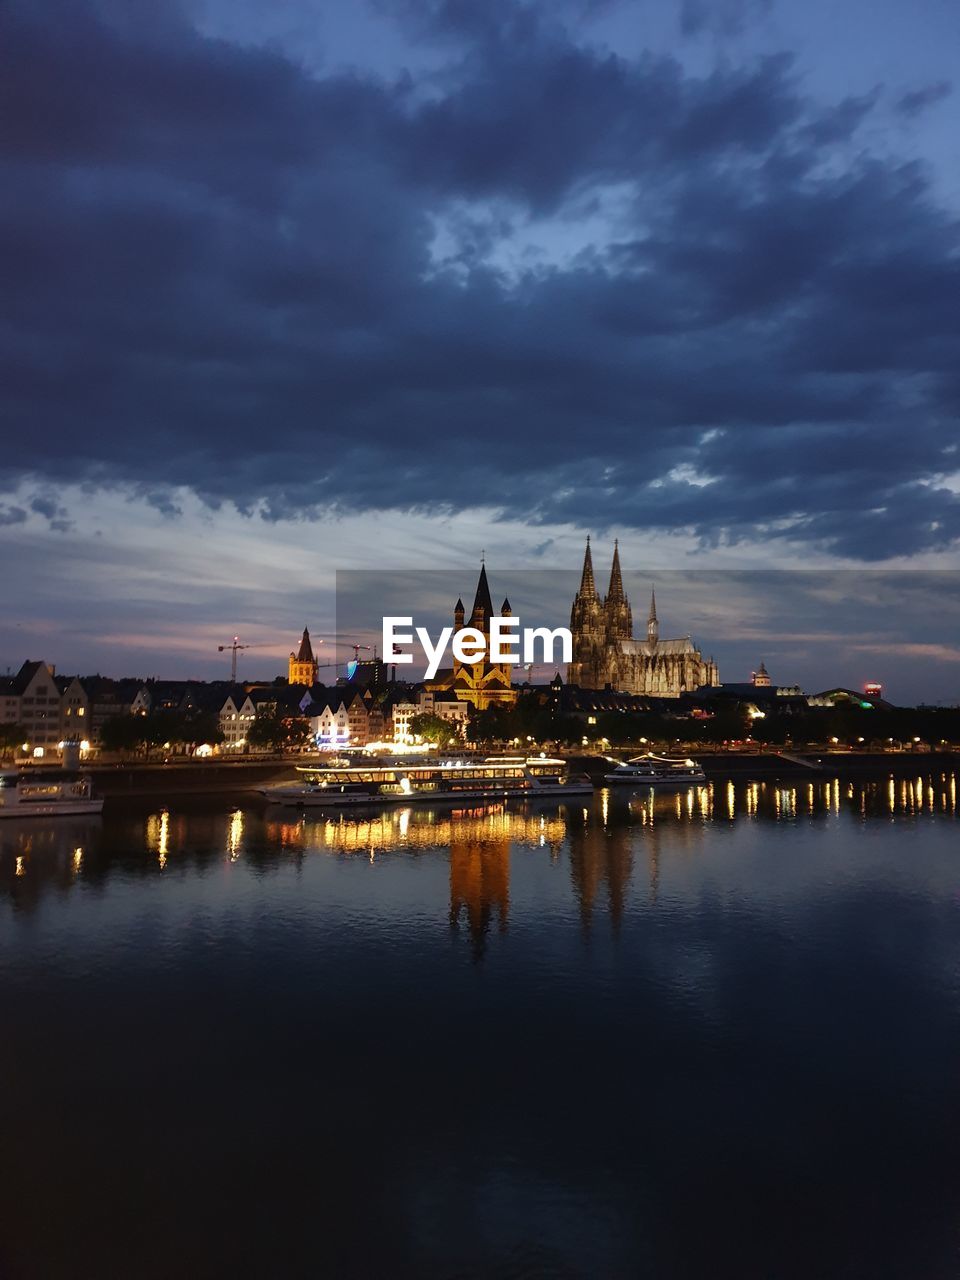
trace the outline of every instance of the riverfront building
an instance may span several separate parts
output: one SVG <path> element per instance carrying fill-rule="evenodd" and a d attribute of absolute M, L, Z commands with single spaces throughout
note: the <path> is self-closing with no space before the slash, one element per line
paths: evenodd
<path fill-rule="evenodd" d="M 453 667 L 439 670 L 434 680 L 426 682 L 424 688 L 435 695 L 451 691 L 457 699 L 470 704 L 478 711 L 494 706 L 512 706 L 517 700 L 517 691 L 511 684 L 512 663 L 492 663 L 489 659 L 490 637 L 490 619 L 495 615 L 485 565 L 482 564 L 471 613 L 467 621 L 462 599 L 458 599 L 454 608 L 454 630 L 460 632 L 466 625 L 482 633 L 486 641 L 483 657 L 471 662 L 462 662 L 455 658 Z M 512 617 L 509 600 L 504 599 L 498 616 Z"/>
<path fill-rule="evenodd" d="M 572 606 L 570 627 L 573 641 L 573 660 L 568 666 L 568 683 L 590 689 L 610 689 L 631 694 L 675 698 L 703 686 L 719 684 L 718 668 L 712 658 L 706 660 L 689 636 L 677 639 L 660 639 L 655 596 L 652 592 L 645 638 L 634 639 L 631 607 L 623 586 L 618 546 L 616 542 L 607 594 L 601 599 L 595 583 L 590 542 L 588 537 L 580 586 Z"/>

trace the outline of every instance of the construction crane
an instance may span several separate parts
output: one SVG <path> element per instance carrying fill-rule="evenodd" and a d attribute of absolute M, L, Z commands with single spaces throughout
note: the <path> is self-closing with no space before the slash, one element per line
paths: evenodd
<path fill-rule="evenodd" d="M 354 650 L 354 662 L 359 664 L 359 654 L 361 650 L 372 650 L 376 658 L 376 647 L 353 642 L 347 646 Z M 348 663 L 340 661 L 330 661 L 317 664 L 318 669 L 336 668 L 340 666 L 348 667 Z"/>
<path fill-rule="evenodd" d="M 231 683 L 236 683 L 237 677 L 237 656 L 239 651 L 253 647 L 269 647 L 264 645 L 250 644 L 244 644 L 240 643 L 237 636 L 235 636 L 232 643 L 227 645 L 218 645 L 218 652 L 230 651 L 232 653 L 231 674 Z"/>

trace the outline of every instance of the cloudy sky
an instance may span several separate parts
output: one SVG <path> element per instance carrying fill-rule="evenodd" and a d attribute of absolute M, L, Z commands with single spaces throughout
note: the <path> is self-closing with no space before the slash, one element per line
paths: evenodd
<path fill-rule="evenodd" d="M 960 9 L 949 0 L 809 0 L 802 6 L 777 0 L 174 0 L 8 0 L 0 10 L 0 415 L 1 667 L 42 656 L 64 669 L 179 675 L 224 673 L 215 645 L 238 633 L 253 645 L 240 670 L 273 675 L 302 625 L 330 633 L 335 570 L 464 566 L 470 587 L 482 547 L 492 568 L 576 568 L 586 532 L 621 541 L 626 565 L 642 569 L 955 567 L 960 528 L 957 79 Z M 910 625 L 947 657 L 901 655 L 903 680 L 957 681 L 956 632 L 939 634 L 936 612 Z"/>

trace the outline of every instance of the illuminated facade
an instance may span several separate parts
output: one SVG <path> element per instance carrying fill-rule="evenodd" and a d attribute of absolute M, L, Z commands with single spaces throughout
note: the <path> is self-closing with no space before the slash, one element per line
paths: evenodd
<path fill-rule="evenodd" d="M 483 656 L 473 662 L 462 662 L 455 658 L 453 667 L 439 671 L 435 679 L 426 683 L 425 688 L 430 692 L 451 691 L 458 700 L 469 703 L 478 711 L 494 706 L 512 706 L 517 700 L 517 691 L 511 686 L 511 663 L 494 663 L 489 660 L 490 636 L 490 620 L 494 612 L 485 568 L 482 564 L 471 615 L 467 622 L 462 599 L 458 599 L 454 609 L 454 625 L 457 632 L 468 626 L 482 633 L 486 642 Z M 505 599 L 501 607 L 499 616 L 512 617 L 509 601 Z"/>
<path fill-rule="evenodd" d="M 288 667 L 288 684 L 293 685 L 302 685 L 310 688 L 316 683 L 318 672 L 318 663 L 313 651 L 308 629 L 305 626 L 297 653 L 290 652 Z"/>
<path fill-rule="evenodd" d="M 705 659 L 689 636 L 678 639 L 660 639 L 655 597 L 652 592 L 645 639 L 634 639 L 631 608 L 623 587 L 618 546 L 616 542 L 607 594 L 602 600 L 595 583 L 590 544 L 588 537 L 580 586 L 572 606 L 570 627 L 573 640 L 573 660 L 568 666 L 568 683 L 591 689 L 609 688 L 632 694 L 662 697 L 676 697 L 701 687 L 719 684 L 718 665 L 711 659 Z"/>

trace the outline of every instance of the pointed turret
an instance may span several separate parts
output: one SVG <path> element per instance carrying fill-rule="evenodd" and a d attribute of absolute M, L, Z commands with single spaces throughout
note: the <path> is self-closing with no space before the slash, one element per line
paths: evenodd
<path fill-rule="evenodd" d="M 317 682 L 318 666 L 311 643 L 308 629 L 305 626 L 297 653 L 290 652 L 288 667 L 288 684 L 293 685 L 301 685 L 310 687 Z"/>
<path fill-rule="evenodd" d="M 455 606 L 454 613 L 455 626 L 458 630 L 462 629 L 464 624 L 465 610 L 463 603 L 462 598 L 458 598 Z"/>
<path fill-rule="evenodd" d="M 587 536 L 580 586 L 572 605 L 570 626 L 573 640 L 573 660 L 568 664 L 567 675 L 569 683 L 588 687 L 596 687 L 598 657 L 603 644 L 604 624 L 602 605 L 595 583 L 590 540 Z"/>
<path fill-rule="evenodd" d="M 618 540 L 615 541 L 608 593 L 604 601 L 604 612 L 607 638 L 617 644 L 621 641 L 632 639 L 632 616 L 628 600 L 624 592 L 620 562 Z"/>
<path fill-rule="evenodd" d="M 593 568 L 589 534 L 587 539 L 579 593 L 580 597 L 594 596 L 597 594 Z"/>
<path fill-rule="evenodd" d="M 500 610 L 500 616 L 505 617 L 512 617 L 512 610 L 510 604 L 509 599 L 505 597 Z"/>
<path fill-rule="evenodd" d="M 656 644 L 658 640 L 659 632 L 659 627 L 656 608 L 655 591 L 652 587 L 651 592 L 651 601 L 647 624 L 647 638 L 649 643 Z"/>
<path fill-rule="evenodd" d="M 482 564 L 471 616 L 471 624 L 484 632 L 488 628 L 490 618 L 493 614 L 493 607 L 486 573 L 485 564 Z"/>
<path fill-rule="evenodd" d="M 305 626 L 296 660 L 301 663 L 311 663 L 315 660 L 308 629 Z"/>
<path fill-rule="evenodd" d="M 615 539 L 615 546 L 611 570 L 610 580 L 607 598 L 607 603 L 618 603 L 625 599 L 624 595 L 618 545 L 618 540 Z"/>

